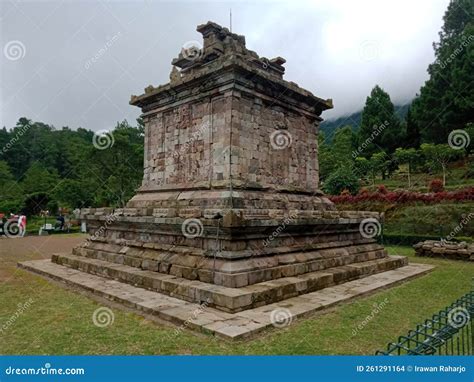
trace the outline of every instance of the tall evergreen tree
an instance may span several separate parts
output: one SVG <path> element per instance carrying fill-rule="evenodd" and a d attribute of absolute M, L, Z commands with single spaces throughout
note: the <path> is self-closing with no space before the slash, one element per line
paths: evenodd
<path fill-rule="evenodd" d="M 369 157 L 374 153 L 384 151 L 389 154 L 394 152 L 396 148 L 400 146 L 400 142 L 403 138 L 403 133 L 400 122 L 395 112 L 393 103 L 391 102 L 390 97 L 383 89 L 376 85 L 372 90 L 370 96 L 368 96 L 362 114 L 361 124 L 359 132 L 359 140 L 360 156 Z"/>
<path fill-rule="evenodd" d="M 409 148 L 419 148 L 421 141 L 421 136 L 418 125 L 413 117 L 413 113 L 411 107 L 410 107 L 407 112 L 405 119 L 406 133 L 405 139 L 402 146 Z"/>
<path fill-rule="evenodd" d="M 472 89 L 474 82 L 474 0 L 451 0 L 443 19 L 444 24 L 440 33 L 440 42 L 433 44 L 436 59 L 428 68 L 429 78 L 420 90 L 420 94 L 413 103 L 413 118 L 424 142 L 445 143 L 451 130 L 464 128 L 468 122 L 472 122 L 474 118 L 473 112 L 474 96 Z"/>

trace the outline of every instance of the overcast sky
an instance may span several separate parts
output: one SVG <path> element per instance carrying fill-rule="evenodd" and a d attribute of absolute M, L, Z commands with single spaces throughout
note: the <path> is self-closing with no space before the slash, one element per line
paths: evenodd
<path fill-rule="evenodd" d="M 335 109 L 322 115 L 327 119 L 349 114 L 362 108 L 366 97 L 375 84 L 382 86 L 397 104 L 403 104 L 412 99 L 427 78 L 426 68 L 434 59 L 432 44 L 437 38 L 449 0 L 330 0 L 261 2 L 133 1 L 34 1 L 0 0 L 1 65 L 0 72 L 1 106 L 0 125 L 11 128 L 21 116 L 56 126 L 82 127 L 93 130 L 112 129 L 117 121 L 125 119 L 134 122 L 141 112 L 128 104 L 131 94 L 140 95 L 149 83 L 155 86 L 168 82 L 172 60 L 187 41 L 201 41 L 201 35 L 196 32 L 196 26 L 211 20 L 225 26 L 229 26 L 229 8 L 233 15 L 233 32 L 246 36 L 247 47 L 268 58 L 281 56 L 287 59 L 285 79 L 295 82 L 322 98 L 333 98 Z"/>

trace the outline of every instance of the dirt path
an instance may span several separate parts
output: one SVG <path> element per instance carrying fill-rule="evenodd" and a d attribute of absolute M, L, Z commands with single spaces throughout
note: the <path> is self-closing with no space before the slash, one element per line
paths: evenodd
<path fill-rule="evenodd" d="M 32 236 L 20 238 L 10 238 L 0 237 L 0 282 L 6 278 L 11 276 L 15 269 L 16 265 L 19 261 L 50 258 L 53 253 L 64 252 L 70 252 L 72 248 L 86 239 L 88 235 L 80 234 L 70 234 L 72 235 L 60 234 L 62 235 L 38 236 Z"/>

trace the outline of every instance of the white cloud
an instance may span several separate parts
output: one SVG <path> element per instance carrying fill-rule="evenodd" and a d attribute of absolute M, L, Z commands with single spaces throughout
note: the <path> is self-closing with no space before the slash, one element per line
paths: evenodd
<path fill-rule="evenodd" d="M 53 0 L 42 7 L 40 3 L 23 2 L 0 9 L 2 48 L 9 40 L 21 40 L 26 46 L 25 58 L 14 62 L 1 58 L 1 124 L 11 128 L 22 115 L 58 126 L 82 127 L 98 130 L 114 127 L 116 121 L 125 118 L 132 120 L 139 115 L 139 110 L 126 104 L 130 94 L 138 94 L 149 84 L 157 85 L 168 81 L 171 59 L 176 56 L 184 42 L 201 38 L 195 30 L 197 25 L 212 20 L 228 26 L 230 7 L 233 13 L 233 31 L 246 36 L 247 46 L 261 55 L 269 57 L 282 56 L 287 59 L 285 79 L 296 82 L 321 97 L 334 99 L 335 109 L 325 114 L 325 118 L 348 114 L 361 108 L 372 87 L 377 83 L 387 90 L 395 102 L 402 103 L 411 100 L 427 77 L 426 68 L 433 59 L 432 42 L 436 41 L 449 0 L 400 1 L 352 0 L 321 1 L 235 2 L 160 2 L 124 1 L 99 3 L 78 1 L 61 3 Z M 90 70 L 84 71 L 84 63 L 112 36 L 120 32 L 120 39 L 102 55 Z M 97 107 L 90 106 L 97 100 Z M 54 94 L 61 90 L 60 97 Z"/>

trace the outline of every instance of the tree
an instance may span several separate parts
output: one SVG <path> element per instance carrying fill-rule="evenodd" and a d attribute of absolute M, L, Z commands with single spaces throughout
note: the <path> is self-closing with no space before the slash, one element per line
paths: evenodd
<path fill-rule="evenodd" d="M 325 192 L 331 195 L 339 195 L 342 191 L 347 190 L 352 194 L 357 194 L 359 188 L 359 184 L 358 180 L 356 176 L 350 168 L 346 167 L 341 167 L 331 174 L 324 183 L 323 188 Z"/>
<path fill-rule="evenodd" d="M 350 166 L 352 162 L 353 142 L 353 131 L 350 125 L 345 126 L 337 129 L 335 132 L 331 147 L 334 161 L 334 166 L 336 169 L 345 166 Z"/>
<path fill-rule="evenodd" d="M 447 185 L 446 184 L 446 176 L 447 164 L 452 160 L 458 157 L 463 154 L 463 150 L 458 150 L 452 149 L 449 145 L 441 144 L 437 145 L 425 143 L 421 145 L 421 149 L 423 154 L 428 161 L 431 166 L 435 169 L 437 168 L 441 169 L 443 177 L 443 186 Z"/>
<path fill-rule="evenodd" d="M 405 126 L 406 134 L 404 142 L 404 147 L 411 147 L 417 149 L 420 147 L 421 141 L 421 136 L 417 122 L 414 120 L 413 115 L 412 108 L 410 107 L 407 112 L 405 120 Z"/>
<path fill-rule="evenodd" d="M 407 164 L 407 166 L 408 172 L 407 170 L 408 178 L 408 186 L 410 189 L 411 185 L 411 174 L 415 163 L 418 158 L 418 153 L 414 148 L 406 149 L 401 148 L 397 148 L 394 154 L 394 156 L 396 160 L 399 164 Z"/>
<path fill-rule="evenodd" d="M 112 133 L 114 144 L 103 150 L 97 150 L 91 144 L 90 155 L 93 165 L 83 170 L 87 175 L 83 175 L 82 177 L 88 176 L 93 178 L 97 185 L 95 203 L 101 206 L 115 206 L 124 207 L 127 202 L 134 194 L 142 179 L 143 173 L 143 136 L 140 130 L 129 125 L 126 120 L 117 124 L 116 129 Z"/>
<path fill-rule="evenodd" d="M 375 182 L 375 175 L 379 172 L 384 180 L 386 177 L 386 173 L 390 166 L 391 162 L 388 156 L 385 152 L 381 151 L 376 153 L 372 155 L 369 161 L 371 173 L 372 173 L 373 183 Z"/>
<path fill-rule="evenodd" d="M 468 140 L 469 143 L 468 143 L 467 147 L 465 147 L 467 156 L 468 155 L 471 154 L 474 150 L 474 122 L 473 122 L 466 124 L 465 130 L 467 134 Z"/>
<path fill-rule="evenodd" d="M 370 96 L 367 97 L 362 113 L 361 125 L 359 131 L 359 146 L 363 149 L 360 154 L 368 158 L 374 153 L 382 150 L 390 154 L 394 152 L 403 138 L 403 132 L 400 125 L 400 122 L 395 112 L 393 103 L 390 101 L 390 96 L 382 89 L 377 85 L 372 90 Z"/>
<path fill-rule="evenodd" d="M 34 162 L 31 166 L 26 172 L 23 180 L 21 183 L 26 194 L 43 193 L 48 193 L 52 192 L 59 182 L 59 177 L 55 174 L 50 172 L 38 162 Z"/>
<path fill-rule="evenodd" d="M 474 2 L 470 0 L 451 0 L 443 19 L 444 24 L 439 35 L 440 39 L 438 43 L 434 43 L 435 61 L 428 68 L 429 78 L 421 88 L 419 96 L 412 103 L 413 120 L 421 134 L 423 142 L 436 144 L 445 143 L 451 130 L 464 128 L 467 122 L 472 122 L 472 106 L 474 102 L 474 93 L 471 86 L 474 82 Z"/>
<path fill-rule="evenodd" d="M 335 164 L 334 157 L 331 146 L 326 142 L 325 135 L 323 132 L 320 132 L 318 136 L 318 151 L 319 173 L 320 179 L 322 180 L 326 179 L 335 168 Z"/>
<path fill-rule="evenodd" d="M 359 175 L 361 178 L 365 178 L 369 173 L 372 175 L 371 170 L 370 161 L 364 157 L 356 157 L 354 161 L 354 166 L 353 164 L 354 172 L 354 173 Z M 372 177 L 373 182 L 372 182 L 374 185 L 374 181 Z"/>
<path fill-rule="evenodd" d="M 23 191 L 21 187 L 12 174 L 8 165 L 5 161 L 0 161 L 0 212 L 4 213 L 13 212 L 17 212 L 22 209 L 23 205 Z"/>

